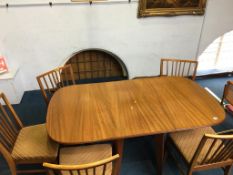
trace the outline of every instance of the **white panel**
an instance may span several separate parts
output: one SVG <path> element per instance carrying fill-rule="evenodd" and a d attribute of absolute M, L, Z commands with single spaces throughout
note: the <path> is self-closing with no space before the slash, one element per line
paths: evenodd
<path fill-rule="evenodd" d="M 199 56 L 208 46 L 210 44 L 216 39 L 225 33 L 230 31 L 233 30 L 233 9 L 232 11 L 233 5 L 233 1 L 231 0 L 208 0 L 208 6 L 206 16 L 204 23 L 200 46 L 198 53 Z"/>
<path fill-rule="evenodd" d="M 23 82 L 21 78 L 21 71 L 17 69 L 15 69 L 11 71 L 12 72 L 7 75 L 9 76 L 0 76 L 0 92 L 3 92 L 7 97 L 11 104 L 16 104 L 20 103 L 21 100 L 24 92 L 24 88 L 22 82 Z"/>
<path fill-rule="evenodd" d="M 163 17 L 137 18 L 137 12 L 138 4 L 134 2 L 130 4 L 116 4 L 112 3 L 104 4 L 93 4 L 92 6 L 85 4 L 73 5 L 35 6 L 25 6 L 4 8 L 0 8 L 0 24 L 1 28 L 0 37 L 0 51 L 7 59 L 10 66 L 17 64 L 21 67 L 22 79 L 22 83 L 26 90 L 39 89 L 36 80 L 36 76 L 43 72 L 50 70 L 64 63 L 73 53 L 86 48 L 101 48 L 111 51 L 120 57 L 127 67 L 131 78 L 135 76 L 140 76 L 159 75 L 159 68 L 160 58 L 165 57 L 170 57 L 190 59 L 194 59 L 198 50 L 199 37 L 202 36 L 200 51 L 208 45 L 211 40 L 224 31 L 229 30 L 233 27 L 233 13 L 232 8 L 233 4 L 233 0 L 209 0 L 207 14 L 203 28 L 203 34 L 201 35 L 203 16 L 187 16 Z"/>

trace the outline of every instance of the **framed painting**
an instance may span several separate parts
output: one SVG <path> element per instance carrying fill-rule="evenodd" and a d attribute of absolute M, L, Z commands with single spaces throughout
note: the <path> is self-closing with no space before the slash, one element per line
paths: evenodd
<path fill-rule="evenodd" d="M 139 0 L 138 17 L 157 16 L 165 16 L 184 15 L 203 15 L 205 11 L 206 3 L 207 0 Z"/>

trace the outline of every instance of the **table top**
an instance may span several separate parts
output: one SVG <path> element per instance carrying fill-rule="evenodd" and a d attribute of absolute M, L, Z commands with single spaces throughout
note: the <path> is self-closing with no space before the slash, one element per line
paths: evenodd
<path fill-rule="evenodd" d="M 215 125 L 221 123 L 225 118 L 225 114 L 224 110 L 216 99 L 211 96 L 206 90 L 193 81 L 188 79 L 175 77 L 158 77 L 154 78 L 149 78 L 92 84 L 74 85 L 59 89 L 53 96 L 49 104 L 47 114 L 46 125 L 49 136 L 54 140 L 63 144 L 77 144 L 134 137 L 141 136 L 172 132 L 182 130 Z"/>

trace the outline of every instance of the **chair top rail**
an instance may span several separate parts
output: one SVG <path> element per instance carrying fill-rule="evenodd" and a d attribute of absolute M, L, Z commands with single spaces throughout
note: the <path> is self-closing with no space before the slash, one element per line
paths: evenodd
<path fill-rule="evenodd" d="M 198 61 L 194 60 L 181 59 L 171 58 L 161 58 L 161 61 L 168 61 L 181 62 L 187 62 L 198 63 Z"/>
<path fill-rule="evenodd" d="M 208 138 L 217 139 L 233 139 L 233 134 L 229 135 L 225 135 L 213 134 L 206 134 L 204 135 Z"/>
<path fill-rule="evenodd" d="M 45 76 L 54 72 L 55 72 L 59 71 L 68 67 L 71 67 L 71 64 L 66 64 L 68 65 L 60 66 L 54 69 L 41 74 L 37 76 L 37 79 Z"/>
<path fill-rule="evenodd" d="M 0 99 L 2 99 L 5 104 L 12 114 L 14 118 L 14 119 L 19 127 L 22 128 L 23 128 L 23 125 L 15 111 L 10 103 L 3 92 L 0 92 Z"/>
<path fill-rule="evenodd" d="M 91 163 L 79 165 L 60 165 L 48 163 L 43 163 L 43 166 L 47 168 L 59 170 L 78 170 L 91 168 L 103 165 L 111 162 L 119 158 L 119 154 L 117 154 L 113 156 L 109 158 L 108 158 L 98 161 Z"/>

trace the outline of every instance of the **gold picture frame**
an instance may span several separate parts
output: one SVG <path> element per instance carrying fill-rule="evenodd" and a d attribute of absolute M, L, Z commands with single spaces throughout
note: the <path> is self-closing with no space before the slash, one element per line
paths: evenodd
<path fill-rule="evenodd" d="M 207 0 L 139 0 L 138 15 L 138 17 L 158 16 L 166 16 L 185 15 L 203 15 L 205 11 L 206 3 Z"/>

